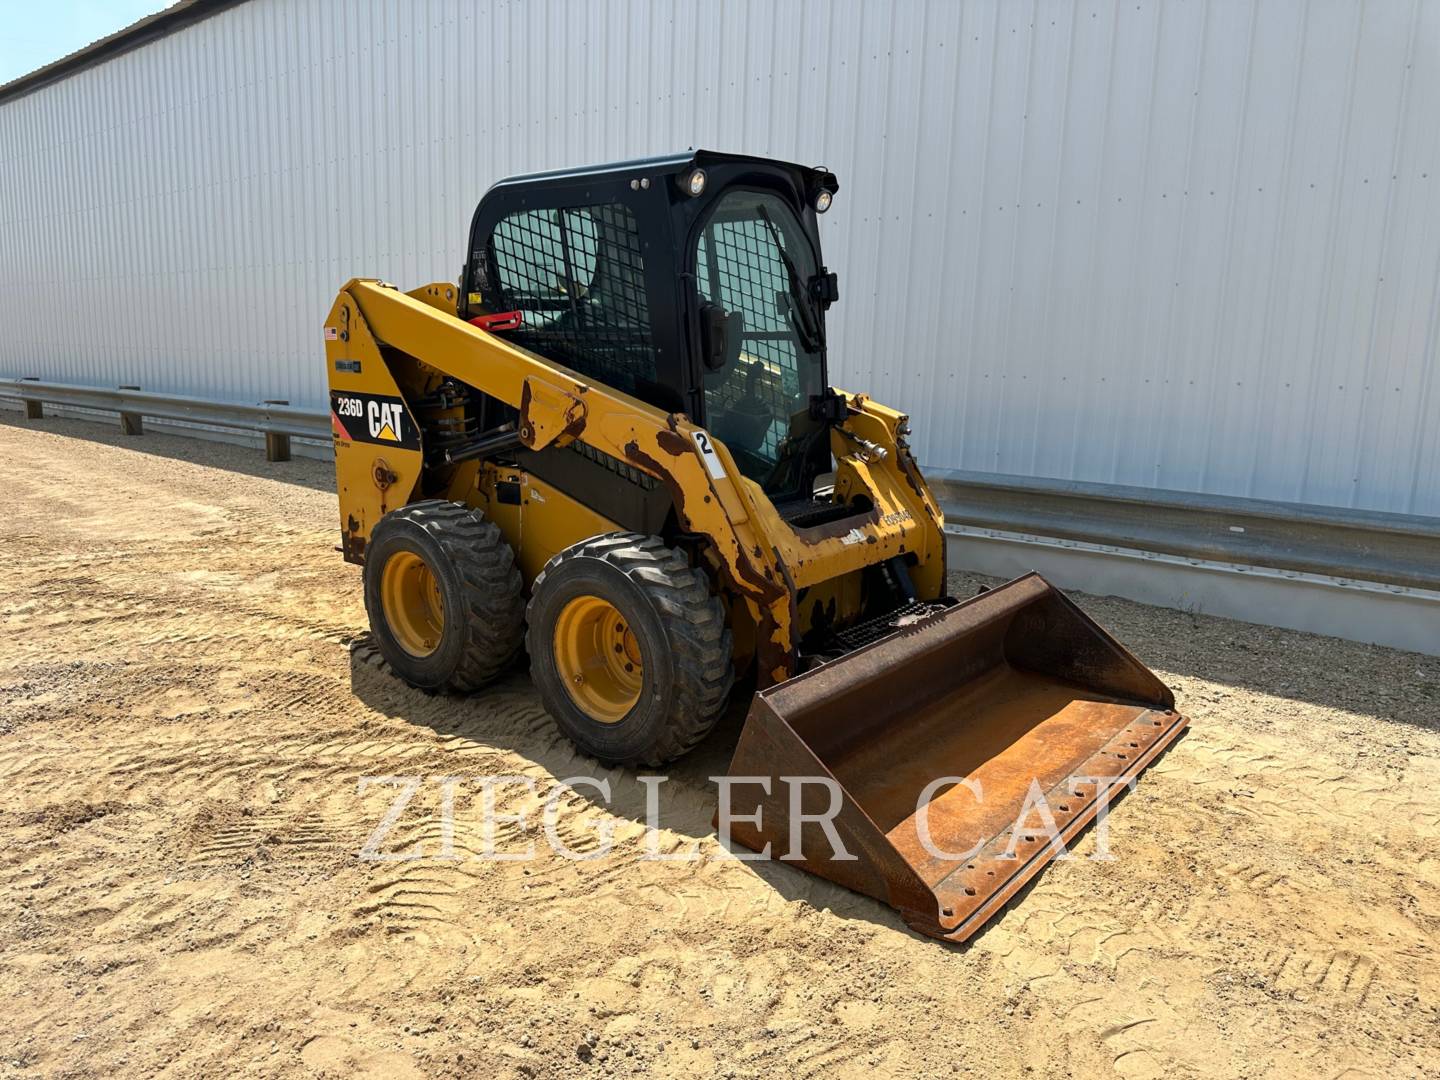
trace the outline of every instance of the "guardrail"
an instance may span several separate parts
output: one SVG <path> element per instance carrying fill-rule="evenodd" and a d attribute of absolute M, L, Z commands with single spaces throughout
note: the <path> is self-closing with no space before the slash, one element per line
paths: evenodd
<path fill-rule="evenodd" d="M 1092 483 L 927 468 L 926 475 L 946 515 L 947 525 L 991 532 L 1067 540 L 1093 545 L 1161 553 L 1198 561 L 1258 567 L 1440 592 L 1440 518 Z M 142 433 L 144 416 L 264 433 L 269 460 L 288 460 L 290 436 L 329 441 L 332 427 L 327 412 L 295 409 L 282 402 L 230 403 L 123 388 L 109 389 L 22 379 L 0 381 L 0 397 L 22 401 L 30 418 L 43 417 L 43 404 L 118 412 L 126 433 Z"/>
<path fill-rule="evenodd" d="M 1076 541 L 1086 544 L 1161 553 L 1209 563 L 1224 563 L 1384 584 L 1407 589 L 1440 590 L 1440 518 L 1082 482 L 1036 479 L 996 474 L 927 469 L 926 476 L 943 508 L 948 526 Z"/>
<path fill-rule="evenodd" d="M 147 392 L 135 387 L 104 388 L 45 382 L 29 378 L 0 381 L 0 397 L 23 402 L 27 418 L 42 418 L 44 404 L 118 412 L 124 434 L 143 435 L 143 418 L 188 422 L 220 428 L 258 432 L 265 436 L 267 460 L 282 461 L 290 459 L 290 437 L 329 440 L 332 428 L 327 412 L 291 408 L 283 399 L 252 404 L 214 401 L 188 396 Z"/>

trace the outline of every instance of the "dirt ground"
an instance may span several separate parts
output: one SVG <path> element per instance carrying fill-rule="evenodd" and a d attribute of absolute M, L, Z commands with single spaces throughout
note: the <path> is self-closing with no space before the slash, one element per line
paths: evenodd
<path fill-rule="evenodd" d="M 542 711 L 523 674 L 469 700 L 427 696 L 396 682 L 366 643 L 358 571 L 341 562 L 330 466 L 310 460 L 268 466 L 254 450 L 154 435 L 124 440 L 109 425 L 0 418 L 0 560 L 8 579 L 0 598 L 0 946 L 0 1076 L 346 1076 L 807 1075 L 1440 1076 L 1440 659 L 1103 599 L 1078 599 L 1174 687 L 1193 726 L 1110 818 L 1111 862 L 1093 861 L 1093 830 L 966 948 L 917 937 L 888 909 L 782 865 L 737 862 L 713 838 L 713 775 L 724 770 L 740 719 L 735 715 L 662 787 L 662 833 L 644 829 L 645 790 L 632 775 L 577 758 Z M 582 773 L 609 779 L 612 798 L 561 793 L 555 833 L 575 850 L 599 851 L 598 829 L 613 829 L 613 850 L 590 862 L 560 858 L 547 842 L 541 809 L 560 779 Z M 497 810 L 529 817 L 496 827 L 497 852 L 536 851 L 528 861 L 483 860 L 478 777 L 506 773 L 535 780 L 497 790 Z M 396 787 L 361 777 L 426 777 L 378 850 L 396 855 L 424 843 L 426 858 L 375 862 L 357 856 L 396 795 Z M 445 859 L 441 776 L 453 776 L 453 857 Z M 647 835 L 669 854 L 698 850 L 700 861 L 645 860 Z"/>

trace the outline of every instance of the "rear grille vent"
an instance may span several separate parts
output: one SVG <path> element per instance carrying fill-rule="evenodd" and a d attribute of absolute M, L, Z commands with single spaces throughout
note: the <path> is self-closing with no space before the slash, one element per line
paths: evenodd
<path fill-rule="evenodd" d="M 630 464 L 583 443 L 578 441 L 572 444 L 573 450 L 582 456 L 602 466 L 614 474 L 647 491 L 654 490 L 658 485 L 658 480 Z"/>

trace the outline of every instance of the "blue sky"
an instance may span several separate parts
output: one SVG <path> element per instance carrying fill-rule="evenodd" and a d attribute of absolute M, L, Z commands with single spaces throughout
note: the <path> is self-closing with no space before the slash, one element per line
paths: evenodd
<path fill-rule="evenodd" d="M 170 0 L 0 0 L 0 84 L 12 80 L 80 48 L 168 5 Z"/>

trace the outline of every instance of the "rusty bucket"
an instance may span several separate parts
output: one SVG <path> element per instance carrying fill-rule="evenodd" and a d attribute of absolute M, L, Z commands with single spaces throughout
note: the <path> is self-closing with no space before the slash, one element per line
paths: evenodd
<path fill-rule="evenodd" d="M 912 928 L 957 943 L 971 936 L 1178 736 L 1186 725 L 1168 688 L 1127 650 L 1039 575 L 1030 573 L 756 695 L 736 750 L 720 817 L 729 821 L 731 839 L 756 851 L 764 851 L 897 908 Z"/>

